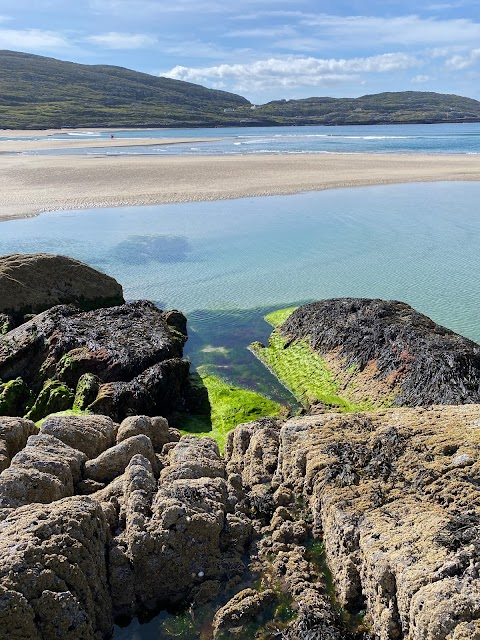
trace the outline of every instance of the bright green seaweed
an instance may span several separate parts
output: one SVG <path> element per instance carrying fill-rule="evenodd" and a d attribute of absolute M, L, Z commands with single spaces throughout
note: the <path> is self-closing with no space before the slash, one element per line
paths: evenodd
<path fill-rule="evenodd" d="M 249 422 L 265 416 L 275 416 L 286 413 L 286 408 L 282 405 L 266 398 L 257 393 L 236 387 L 215 376 L 210 375 L 201 367 L 200 378 L 207 391 L 211 409 L 209 414 L 180 414 L 173 425 L 181 429 L 183 433 L 194 435 L 198 437 L 208 436 L 216 439 L 222 451 L 225 444 L 226 437 L 229 431 L 239 424 Z"/>
<path fill-rule="evenodd" d="M 295 396 L 303 406 L 309 408 L 311 404 L 321 402 L 327 407 L 344 412 L 351 412 L 371 410 L 375 408 L 372 402 L 368 399 L 358 402 L 353 402 L 339 394 L 340 384 L 326 365 L 325 360 L 311 349 L 307 339 L 290 342 L 281 335 L 278 329 L 293 312 L 296 307 L 290 307 L 285 309 L 277 310 L 265 316 L 265 320 L 275 327 L 269 339 L 268 347 L 256 341 L 249 346 L 251 350 L 277 377 Z"/>

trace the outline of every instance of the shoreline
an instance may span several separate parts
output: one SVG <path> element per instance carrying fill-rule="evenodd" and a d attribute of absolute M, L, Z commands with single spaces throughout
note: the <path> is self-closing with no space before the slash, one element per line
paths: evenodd
<path fill-rule="evenodd" d="M 34 216 L 47 211 L 76 210 L 89 208 L 164 204 L 293 194 L 303 192 L 329 189 L 419 182 L 480 181 L 480 156 L 365 154 L 297 154 L 266 156 L 175 156 L 171 157 L 149 156 L 55 156 L 17 155 L 8 153 L 0 156 L 0 170 L 3 180 L 0 196 L 0 221 Z"/>
<path fill-rule="evenodd" d="M 174 138 L 168 139 L 140 138 L 116 138 L 112 139 L 108 138 L 99 138 L 95 137 L 91 139 L 83 139 L 69 138 L 61 139 L 53 138 L 50 140 L 26 140 L 4 141 L 0 140 L 0 155 L 23 154 L 35 151 L 73 149 L 97 149 L 130 147 L 161 146 L 179 144 L 198 144 L 208 142 L 216 141 L 223 138 Z"/>

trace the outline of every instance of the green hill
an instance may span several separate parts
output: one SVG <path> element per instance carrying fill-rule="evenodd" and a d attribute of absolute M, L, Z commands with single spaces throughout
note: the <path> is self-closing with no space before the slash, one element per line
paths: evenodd
<path fill-rule="evenodd" d="M 106 127 L 111 126 L 148 127 L 315 125 L 457 122 L 480 122 L 480 102 L 469 98 L 430 92 L 396 92 L 368 95 L 357 98 L 314 97 L 300 100 L 280 100 L 254 106 L 246 99 L 236 94 L 210 89 L 191 83 L 146 74 L 119 67 L 102 65 L 84 65 L 20 52 L 0 51 L 0 128 Z"/>
<path fill-rule="evenodd" d="M 389 92 L 363 96 L 358 98 L 311 98 L 300 100 L 283 100 L 270 102 L 257 108 L 255 113 L 259 116 L 275 119 L 278 124 L 324 124 L 328 125 L 355 124 L 422 123 L 480 121 L 480 101 L 455 95 L 430 92 L 406 91 L 408 92 Z"/>
<path fill-rule="evenodd" d="M 168 126 L 195 126 L 199 124 L 217 124 L 224 116 L 224 110 L 251 104 L 245 98 L 231 93 L 209 89 L 195 84 L 150 75 L 112 66 L 78 64 L 30 54 L 10 51 L 0 51 L 0 128 L 27 128 L 97 126 Z"/>

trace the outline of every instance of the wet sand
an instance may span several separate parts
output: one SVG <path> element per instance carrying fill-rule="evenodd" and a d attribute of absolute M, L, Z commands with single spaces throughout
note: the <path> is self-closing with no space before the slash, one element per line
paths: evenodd
<path fill-rule="evenodd" d="M 456 181 L 480 181 L 480 156 L 342 154 L 253 156 L 190 156 L 186 157 L 132 156 L 45 156 L 0 154 L 0 174 L 2 178 L 0 193 L 0 220 L 31 216 L 44 211 L 182 202 L 286 194 L 335 188 L 415 182 Z"/>
<path fill-rule="evenodd" d="M 94 137 L 91 139 L 85 139 L 70 137 L 66 137 L 62 139 L 54 138 L 47 140 L 20 140 L 8 141 L 0 140 L 0 154 L 33 152 L 41 150 L 84 149 L 107 149 L 136 146 L 159 146 L 175 144 L 194 144 L 216 140 L 220 138 L 173 138 L 167 139 L 141 138 L 137 139 L 133 138 L 123 139 L 116 138 L 112 139 L 101 139 Z"/>

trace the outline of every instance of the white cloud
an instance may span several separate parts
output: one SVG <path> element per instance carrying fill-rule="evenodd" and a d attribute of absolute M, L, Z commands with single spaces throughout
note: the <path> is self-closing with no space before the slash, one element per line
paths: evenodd
<path fill-rule="evenodd" d="M 296 31 L 291 26 L 287 25 L 276 27 L 263 27 L 239 30 L 227 32 L 225 35 L 229 37 L 264 38 L 273 38 L 287 36 L 296 36 Z"/>
<path fill-rule="evenodd" d="M 422 18 L 416 15 L 389 17 L 367 16 L 339 16 L 324 14 L 311 16 L 301 22 L 304 26 L 315 27 L 326 37 L 338 39 L 348 39 L 350 44 L 370 46 L 374 42 L 378 44 L 383 43 L 409 45 L 415 44 L 419 45 L 432 46 L 437 43 L 476 42 L 480 39 L 480 23 L 464 18 L 441 20 L 434 18 Z"/>
<path fill-rule="evenodd" d="M 138 49 L 147 48 L 154 45 L 158 42 L 156 38 L 147 34 L 132 34 L 116 32 L 107 32 L 109 33 L 100 34 L 87 37 L 86 39 L 96 45 L 109 49 Z"/>
<path fill-rule="evenodd" d="M 273 58 L 258 61 L 247 64 L 223 64 L 211 67 L 193 68 L 177 66 L 162 75 L 173 78 L 198 83 L 210 83 L 220 80 L 229 80 L 234 82 L 237 89 L 251 89 L 283 87 L 317 86 L 322 84 L 335 83 L 354 79 L 358 73 L 367 72 L 379 73 L 415 67 L 419 64 L 417 59 L 411 55 L 400 53 L 389 53 L 376 56 L 362 58 L 340 59 L 322 59 L 310 57 L 297 57 Z"/>
<path fill-rule="evenodd" d="M 15 30 L 13 29 L 0 29 L 0 49 L 11 49 L 24 51 L 27 50 L 39 50 L 64 49 L 70 46 L 70 44 L 63 35 L 57 32 L 47 31 L 36 29 Z"/>
<path fill-rule="evenodd" d="M 461 70 L 465 69 L 474 65 L 480 61 L 480 48 L 471 50 L 467 55 L 455 55 L 446 60 L 445 65 L 448 69 L 453 70 Z"/>
<path fill-rule="evenodd" d="M 423 84 L 428 83 L 431 79 L 432 78 L 428 75 L 424 75 L 420 74 L 421 75 L 417 75 L 412 78 L 411 82 L 415 84 Z"/>

